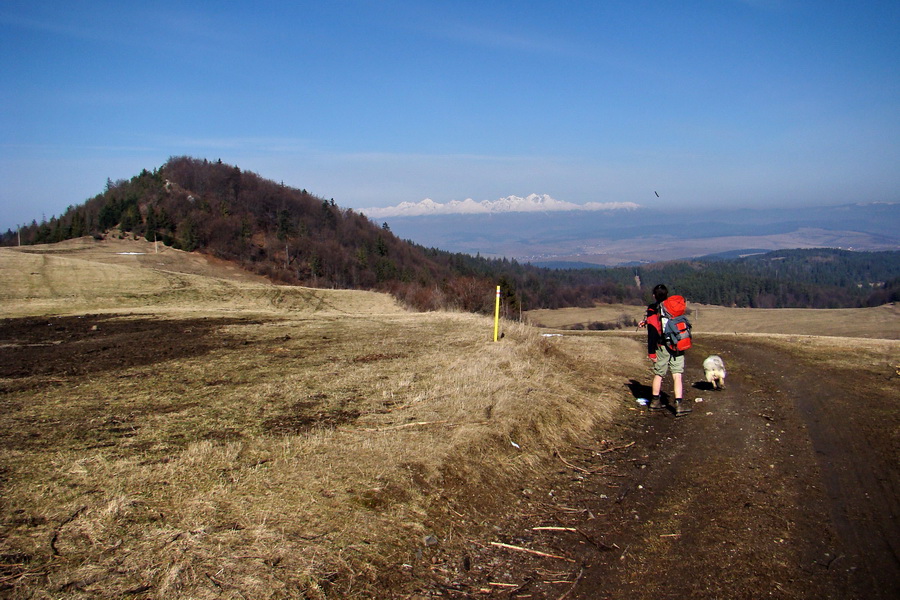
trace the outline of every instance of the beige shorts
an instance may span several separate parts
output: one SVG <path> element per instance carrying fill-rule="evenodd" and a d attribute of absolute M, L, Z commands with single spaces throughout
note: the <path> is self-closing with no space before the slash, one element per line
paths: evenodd
<path fill-rule="evenodd" d="M 670 369 L 673 374 L 681 374 L 684 372 L 685 360 L 683 352 L 671 352 L 665 347 L 659 347 L 657 350 L 657 360 L 653 363 L 652 370 L 653 374 L 661 377 L 665 376 Z"/>

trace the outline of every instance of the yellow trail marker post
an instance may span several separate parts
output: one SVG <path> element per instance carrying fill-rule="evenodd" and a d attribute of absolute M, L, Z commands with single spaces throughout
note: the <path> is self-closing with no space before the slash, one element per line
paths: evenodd
<path fill-rule="evenodd" d="M 493 341 L 498 342 L 499 324 L 500 306 L 501 290 L 500 286 L 497 286 L 496 291 L 495 312 Z"/>

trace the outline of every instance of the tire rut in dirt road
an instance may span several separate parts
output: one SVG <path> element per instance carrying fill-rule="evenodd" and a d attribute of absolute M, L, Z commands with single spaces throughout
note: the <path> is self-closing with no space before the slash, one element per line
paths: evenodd
<path fill-rule="evenodd" d="M 689 359 L 685 380 L 688 397 L 703 397 L 689 416 L 676 419 L 671 413 L 643 414 L 633 420 L 637 444 L 618 462 L 638 467 L 625 483 L 598 483 L 598 497 L 604 485 L 621 485 L 596 512 L 606 514 L 585 524 L 587 534 L 617 545 L 615 551 L 585 557 L 590 564 L 568 598 L 896 598 L 897 572 L 889 543 L 896 538 L 895 499 L 885 484 L 857 462 L 868 460 L 864 442 L 843 431 L 841 413 L 823 410 L 840 391 L 828 374 L 813 371 L 782 350 L 723 338 L 697 345 Z M 729 367 L 728 389 L 716 393 L 700 388 L 702 358 L 712 352 L 722 355 Z M 838 462 L 819 452 L 824 448 L 841 448 L 846 457 Z M 812 389 L 819 405 L 806 402 Z M 855 520 L 841 515 L 863 515 Z M 791 364 L 791 373 L 781 374 Z M 889 511 L 879 519 L 878 511 Z"/>
<path fill-rule="evenodd" d="M 894 599 L 900 597 L 900 527 L 897 522 L 900 511 L 900 480 L 887 438 L 892 424 L 880 421 L 879 412 L 894 399 L 884 397 L 866 381 L 866 374 L 801 368 L 784 376 L 771 362 L 761 360 L 756 374 L 780 382 L 780 395 L 794 399 L 795 408 L 805 424 L 819 467 L 831 521 L 840 541 L 839 554 L 835 556 L 832 567 L 847 573 L 850 589 L 855 597 Z M 747 352 L 774 352 L 771 348 L 751 346 Z"/>

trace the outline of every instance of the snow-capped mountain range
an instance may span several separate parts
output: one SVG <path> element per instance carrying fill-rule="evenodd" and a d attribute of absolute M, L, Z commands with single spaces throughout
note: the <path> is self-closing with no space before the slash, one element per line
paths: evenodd
<path fill-rule="evenodd" d="M 371 218 L 400 217 L 461 214 L 483 214 L 527 212 L 594 211 L 633 210 L 641 207 L 633 202 L 610 202 L 604 203 L 592 202 L 580 204 L 557 200 L 546 194 L 531 194 L 525 197 L 511 196 L 492 201 L 476 201 L 470 198 L 462 201 L 455 200 L 445 203 L 440 203 L 427 198 L 419 202 L 403 202 L 395 206 L 383 207 L 361 208 L 357 210 Z"/>

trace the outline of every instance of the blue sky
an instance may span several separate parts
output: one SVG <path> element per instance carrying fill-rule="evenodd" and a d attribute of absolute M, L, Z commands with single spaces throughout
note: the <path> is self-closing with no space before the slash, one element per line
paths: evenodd
<path fill-rule="evenodd" d="M 900 169 L 900 1 L 767 0 L 645 1 L 369 1 L 141 2 L 1 0 L 0 15 L 0 229 L 52 217 L 102 191 L 107 179 L 128 178 L 178 155 L 219 159 L 354 208 L 422 201 L 491 200 L 511 195 L 547 194 L 563 202 L 634 202 L 647 206 L 699 205 L 770 206 L 899 200 Z"/>

